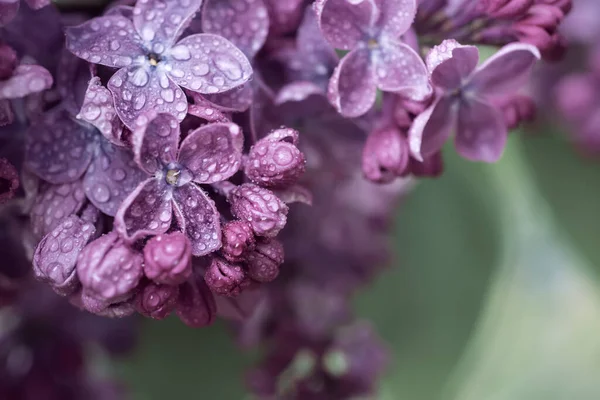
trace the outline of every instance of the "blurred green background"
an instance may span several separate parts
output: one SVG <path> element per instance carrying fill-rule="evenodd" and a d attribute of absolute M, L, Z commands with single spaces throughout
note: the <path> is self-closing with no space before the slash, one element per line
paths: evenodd
<path fill-rule="evenodd" d="M 398 209 L 394 234 L 394 261 L 379 279 L 357 296 L 356 307 L 359 315 L 371 320 L 388 344 L 392 357 L 392 364 L 382 383 L 379 399 L 437 400 L 575 400 L 600 399 L 600 246 L 597 242 L 600 237 L 600 163 L 579 156 L 563 136 L 539 128 L 536 134 L 513 133 L 501 163 L 494 165 L 475 164 L 459 159 L 450 147 L 446 153 L 446 173 L 440 180 L 420 182 Z M 223 323 L 204 330 L 192 330 L 173 319 L 165 322 L 145 321 L 140 345 L 133 357 L 118 363 L 115 371 L 128 382 L 134 399 L 195 398 L 238 400 L 250 398 L 243 390 L 242 375 L 253 355 L 239 353 Z"/>

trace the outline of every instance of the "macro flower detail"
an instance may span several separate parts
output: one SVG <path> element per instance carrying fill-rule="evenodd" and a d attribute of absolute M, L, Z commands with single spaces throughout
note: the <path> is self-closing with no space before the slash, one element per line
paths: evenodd
<path fill-rule="evenodd" d="M 142 276 L 142 270 L 143 258 L 141 254 L 131 248 L 121 240 L 118 234 L 113 231 L 93 241 L 84 248 L 79 255 L 77 263 L 77 272 L 83 288 L 83 294 L 108 305 L 127 300 L 134 292 Z"/>
<path fill-rule="evenodd" d="M 36 196 L 31 213 L 31 225 L 33 233 L 38 237 L 42 237 L 51 231 L 66 218 L 81 211 L 85 204 L 86 200 L 82 185 L 80 181 L 74 181 L 76 182 L 59 185 L 48 185 Z"/>
<path fill-rule="evenodd" d="M 133 9 L 132 20 L 117 13 L 93 19 L 81 25 L 67 29 L 67 48 L 76 55 L 92 63 L 120 69 L 108 81 L 108 88 L 114 95 L 116 112 L 125 125 L 133 130 L 138 117 L 152 110 L 161 113 L 169 113 L 182 122 L 187 113 L 187 100 L 182 88 L 203 94 L 220 93 L 241 85 L 252 76 L 252 68 L 246 56 L 228 40 L 220 36 L 208 33 L 194 34 L 177 41 L 190 20 L 200 8 L 201 0 L 182 1 L 174 0 L 139 0 Z"/>
<path fill-rule="evenodd" d="M 248 276 L 259 282 L 270 282 L 274 280 L 279 273 L 279 268 L 284 260 L 284 249 L 282 244 L 278 241 L 274 239 L 266 239 L 258 242 L 254 251 L 248 254 L 247 259 L 247 264 Z"/>
<path fill-rule="evenodd" d="M 206 285 L 204 281 L 193 276 L 187 281 L 179 286 L 179 296 L 175 311 L 178 317 L 187 325 L 191 327 L 198 328 L 210 325 L 214 320 L 216 313 L 216 305 L 214 296 Z"/>
<path fill-rule="evenodd" d="M 374 182 L 386 183 L 391 181 L 397 177 L 402 176 L 406 171 L 409 164 L 410 156 L 410 152 L 407 140 L 397 128 L 390 126 L 385 126 L 370 133 L 366 141 L 363 152 L 362 163 L 363 172 L 366 178 Z"/>
<path fill-rule="evenodd" d="M 237 187 L 231 191 L 229 198 L 233 215 L 239 219 L 248 223 L 257 236 L 275 237 L 285 225 L 287 218 L 288 206 L 281 201 L 273 192 L 253 184 L 244 184 Z"/>
<path fill-rule="evenodd" d="M 136 310 L 141 314 L 154 319 L 164 319 L 175 309 L 179 294 L 179 287 L 177 286 L 158 284 L 151 282 L 144 286 L 135 296 L 134 302 Z"/>
<path fill-rule="evenodd" d="M 65 220 L 43 238 L 37 246 L 33 259 L 33 270 L 37 279 L 47 283 L 59 294 L 65 296 L 70 295 L 78 289 L 79 281 L 76 270 L 76 265 L 79 254 L 95 232 L 95 228 L 92 224 L 84 222 L 76 216 L 71 216 Z"/>
<path fill-rule="evenodd" d="M 303 173 L 305 168 L 305 159 L 304 155 L 298 148 L 298 132 L 289 128 L 281 128 L 270 133 L 253 145 L 250 150 L 246 161 L 245 172 L 248 177 L 256 184 L 267 188 L 289 186 L 294 184 Z"/>
<path fill-rule="evenodd" d="M 239 295 L 244 286 L 248 286 L 249 282 L 245 280 L 245 273 L 240 265 L 232 264 L 227 261 L 214 256 L 210 265 L 206 271 L 204 276 L 206 284 L 213 293 L 220 295 L 232 297 Z"/>
<path fill-rule="evenodd" d="M 426 99 L 431 93 L 426 68 L 420 56 L 409 46 L 399 41 L 399 37 L 409 29 L 414 19 L 417 7 L 415 0 L 348 1 L 344 0 L 319 0 L 314 3 L 323 35 L 336 49 L 351 50 L 339 63 L 329 83 L 328 96 L 331 102 L 340 113 L 346 117 L 357 117 L 366 113 L 375 104 L 377 87 L 383 91 L 397 93 L 417 101 Z"/>
<path fill-rule="evenodd" d="M 184 282 L 192 275 L 192 268 L 191 263 L 192 253 L 191 244 L 188 238 L 182 232 L 173 232 L 167 234 L 159 235 L 152 238 L 147 242 L 144 248 L 144 272 L 146 276 L 153 281 L 161 284 L 170 285 L 176 285 Z"/>
<path fill-rule="evenodd" d="M 159 114 L 152 117 L 146 124 L 138 127 L 133 135 L 135 159 L 138 165 L 148 174 L 147 178 L 125 199 L 116 215 L 115 225 L 120 234 L 129 241 L 134 241 L 145 236 L 165 233 L 170 227 L 174 213 L 179 229 L 186 234 L 192 245 L 192 254 L 198 256 L 208 254 L 218 249 L 221 245 L 220 217 L 214 203 L 198 184 L 213 184 L 227 179 L 237 172 L 241 164 L 243 141 L 241 129 L 233 123 L 217 123 L 205 125 L 188 134 L 180 145 L 179 141 L 181 133 L 177 119 L 169 114 Z"/>
<path fill-rule="evenodd" d="M 447 40 L 432 50 L 428 56 L 427 62 L 432 81 L 437 91 L 437 96 L 432 105 L 416 118 L 409 132 L 409 142 L 412 154 L 418 159 L 437 153 L 454 129 L 456 133 L 455 145 L 458 152 L 462 157 L 474 161 L 495 162 L 501 157 L 507 138 L 507 127 L 502 114 L 492 105 L 495 99 L 516 92 L 526 82 L 533 67 L 540 56 L 539 51 L 532 45 L 516 43 L 505 46 L 481 65 L 477 66 L 480 54 L 475 46 L 463 46 L 453 40 Z"/>
<path fill-rule="evenodd" d="M 234 220 L 224 224 L 222 228 L 222 247 L 220 250 L 221 255 L 230 262 L 240 262 L 244 260 L 247 253 L 250 251 L 254 250 L 256 242 L 255 236 L 249 223 L 238 220 Z"/>

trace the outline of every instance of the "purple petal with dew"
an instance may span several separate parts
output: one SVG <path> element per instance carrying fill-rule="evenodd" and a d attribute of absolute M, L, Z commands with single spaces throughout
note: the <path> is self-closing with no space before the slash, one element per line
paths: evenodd
<path fill-rule="evenodd" d="M 173 115 L 180 123 L 187 114 L 188 105 L 185 95 L 181 89 L 167 77 L 166 73 L 158 70 L 152 70 L 145 67 L 132 67 L 119 70 L 112 76 L 107 85 L 113 95 L 116 112 L 123 123 L 131 130 L 136 129 L 136 122 L 140 116 L 150 113 L 167 113 Z"/>
<path fill-rule="evenodd" d="M 269 19 L 268 12 L 263 0 L 205 0 L 202 15 L 202 27 L 204 32 L 219 35 L 229 40 L 241 50 L 251 60 L 262 47 L 266 40 L 269 29 Z"/>
<path fill-rule="evenodd" d="M 287 221 L 287 215 L 289 208 L 271 191 L 252 184 L 243 184 L 230 191 L 229 200 L 231 204 L 231 212 L 236 218 L 249 223 L 256 235 L 268 237 L 275 237 L 285 225 Z"/>
<path fill-rule="evenodd" d="M 97 152 L 85 175 L 83 180 L 84 190 L 88 199 L 99 209 L 105 214 L 111 216 L 115 215 L 120 205 L 124 200 L 137 186 L 141 182 L 147 178 L 147 174 L 138 168 L 133 159 L 133 153 L 128 149 L 116 146 L 105 140 L 97 147 Z"/>
<path fill-rule="evenodd" d="M 499 160 L 505 147 L 508 133 L 502 115 L 493 107 L 489 104 L 476 99 L 470 99 L 461 101 L 458 117 L 455 144 L 457 152 L 463 157 L 472 161 L 481 161 L 491 163 Z"/>
<path fill-rule="evenodd" d="M 174 310 L 178 300 L 179 292 L 178 286 L 163 285 L 149 282 L 137 293 L 134 302 L 137 311 L 141 314 L 150 318 L 161 320 L 167 317 Z"/>
<path fill-rule="evenodd" d="M 178 157 L 179 162 L 193 173 L 193 181 L 204 184 L 213 183 L 225 180 L 237 172 L 240 168 L 243 148 L 243 134 L 239 126 L 233 123 L 213 123 L 201 127 L 190 133 L 182 143 Z"/>
<path fill-rule="evenodd" d="M 170 62 L 172 69 L 169 74 L 172 80 L 184 88 L 203 94 L 212 94 L 224 92 L 241 85 L 249 80 L 252 75 L 252 67 L 247 57 L 232 43 L 220 36 L 211 34 L 196 34 L 184 38 L 171 49 Z"/>
<path fill-rule="evenodd" d="M 91 63 L 105 65 L 111 67 L 125 67 L 131 65 L 137 57 L 144 55 L 144 50 L 139 36 L 130 20 L 122 16 L 115 15 L 111 16 L 94 18 L 78 26 L 66 28 L 66 46 L 69 51 L 81 58 Z"/>
<path fill-rule="evenodd" d="M 438 64 L 431 72 L 431 78 L 432 82 L 435 86 L 440 87 L 448 91 L 460 88 L 473 72 L 477 66 L 479 58 L 479 51 L 477 47 L 473 46 L 460 46 L 452 50 L 452 57 Z"/>
<path fill-rule="evenodd" d="M 133 148 L 136 163 L 145 171 L 152 174 L 159 170 L 165 165 L 175 161 L 177 157 L 177 150 L 179 145 L 180 131 L 180 127 L 176 118 L 169 114 L 155 114 L 144 117 L 147 122 L 143 124 L 144 121 L 138 120 L 139 125 L 133 133 Z"/>
<path fill-rule="evenodd" d="M 12 123 L 14 119 L 14 116 L 12 110 L 11 105 L 9 100 L 0 100 L 0 127 L 2 127 L 8 125 Z"/>
<path fill-rule="evenodd" d="M 93 66 L 86 61 L 76 56 L 65 48 L 61 52 L 55 74 L 55 80 L 56 90 L 62 99 L 61 106 L 67 109 L 73 115 L 78 114 L 84 101 L 84 97 L 87 90 L 89 81 L 93 77 L 92 70 L 96 66 Z"/>
<path fill-rule="evenodd" d="M 253 99 L 253 88 L 251 82 L 247 82 L 225 92 L 214 94 L 203 94 L 204 99 L 213 104 L 218 110 L 226 112 L 242 112 L 248 110 L 252 103 Z"/>
<path fill-rule="evenodd" d="M 26 148 L 25 163 L 28 168 L 37 175 L 48 182 L 56 184 L 72 182 L 80 178 L 90 164 L 93 154 L 95 132 L 90 127 L 86 127 L 74 120 L 65 109 L 56 109 L 47 113 L 36 123 L 29 128 L 26 135 Z"/>
<path fill-rule="evenodd" d="M 455 123 L 455 103 L 453 99 L 446 97 L 442 97 L 437 100 L 427 109 L 417 116 L 408 133 L 409 145 L 412 155 L 418 160 L 422 161 L 424 157 L 429 156 L 439 151 L 450 135 Z"/>
<path fill-rule="evenodd" d="M 172 188 L 162 179 L 151 178 L 139 184 L 137 188 L 122 202 L 115 216 L 115 227 L 119 234 L 128 241 L 132 242 L 142 237 L 161 234 L 166 232 L 170 228 L 172 217 Z"/>
<path fill-rule="evenodd" d="M 429 73 L 432 73 L 435 68 L 441 63 L 453 57 L 452 51 L 456 48 L 463 47 L 460 43 L 453 39 L 445 39 L 440 44 L 435 46 L 430 50 L 425 58 L 425 60 Z"/>
<path fill-rule="evenodd" d="M 397 38 L 409 30 L 414 21 L 417 9 L 417 0 L 377 0 L 380 10 L 380 16 L 377 24 L 380 30 L 390 37 Z"/>
<path fill-rule="evenodd" d="M 302 17 L 302 11 L 304 0 L 264 0 L 264 1 L 269 13 L 270 24 L 270 31 L 279 34 L 283 34 L 293 32 L 298 26 Z"/>
<path fill-rule="evenodd" d="M 203 256 L 219 249 L 221 245 L 220 215 L 216 208 L 215 204 L 202 189 L 193 183 L 189 183 L 173 190 L 173 197 L 176 215 L 180 221 L 181 227 L 184 232 L 190 240 L 192 247 L 192 254 L 196 256 Z"/>
<path fill-rule="evenodd" d="M 274 190 L 274 194 L 282 201 L 287 204 L 298 203 L 302 203 L 311 206 L 313 203 L 313 194 L 309 189 L 301 185 L 297 184 L 290 187 L 284 189 Z"/>
<path fill-rule="evenodd" d="M 77 118 L 85 121 L 96 127 L 106 139 L 117 145 L 122 145 L 121 136 L 123 130 L 123 126 L 115 111 L 112 94 L 108 89 L 102 86 L 99 77 L 93 77 L 90 81 L 84 99 L 83 104 Z"/>
<path fill-rule="evenodd" d="M 11 21 L 17 14 L 19 9 L 20 4 L 20 0 L 2 0 L 0 3 L 0 27 L 5 25 Z"/>
<path fill-rule="evenodd" d="M 163 0 L 159 3 L 153 0 L 138 0 L 133 10 L 133 23 L 138 33 L 146 43 L 159 43 L 166 48 L 170 47 L 182 33 L 201 6 L 203 0 Z"/>
<path fill-rule="evenodd" d="M 299 102 L 305 100 L 312 95 L 323 96 L 327 96 L 324 88 L 311 82 L 305 81 L 298 81 L 286 85 L 280 89 L 274 101 L 277 106 L 289 102 Z"/>
<path fill-rule="evenodd" d="M 12 75 L 9 79 L 0 82 L 0 99 L 12 99 L 21 98 L 31 94 L 40 92 L 51 87 L 53 83 L 53 79 L 50 73 L 43 67 L 35 65 L 19 65 L 14 71 Z"/>
<path fill-rule="evenodd" d="M 541 57 L 538 49 L 531 45 L 519 43 L 512 43 L 505 46 L 476 69 L 468 85 L 468 87 L 476 91 L 479 97 L 490 96 L 500 96 L 504 94 L 512 93 L 525 86 L 536 63 Z"/>
<path fill-rule="evenodd" d="M 35 10 L 42 8 L 51 4 L 51 1 L 49 0 L 25 0 L 29 6 L 31 8 Z"/>
<path fill-rule="evenodd" d="M 223 112 L 212 103 L 207 100 L 199 94 L 196 93 L 192 95 L 195 103 L 188 106 L 188 113 L 195 116 L 203 119 L 209 122 L 228 122 L 232 119 Z"/>
<path fill-rule="evenodd" d="M 416 101 L 422 101 L 432 94 L 432 89 L 429 83 L 429 78 L 425 64 L 419 55 L 411 48 L 407 45 L 396 41 L 390 41 L 381 45 L 373 54 L 375 64 L 374 69 L 377 86 L 382 90 L 397 93 Z"/>
<path fill-rule="evenodd" d="M 176 308 L 176 314 L 186 325 L 197 328 L 209 325 L 213 322 L 216 312 L 216 306 L 214 297 L 203 280 L 192 278 L 186 282 L 179 286 L 179 297 Z"/>
<path fill-rule="evenodd" d="M 81 251 L 95 232 L 95 228 L 92 224 L 84 222 L 76 216 L 70 216 L 42 239 L 36 249 L 33 258 L 33 270 L 37 279 L 50 284 L 57 293 L 64 296 L 69 295 L 76 291 L 80 283 L 76 271 L 77 258 Z"/>
<path fill-rule="evenodd" d="M 363 40 L 372 28 L 372 21 L 376 21 L 380 11 L 374 1 L 321 0 L 317 0 L 313 5 L 318 17 L 320 26 L 324 36 L 334 47 L 339 49 L 350 50 Z"/>
<path fill-rule="evenodd" d="M 83 206 L 86 200 L 81 181 L 59 185 L 49 185 L 43 191 L 39 193 L 32 208 L 31 215 L 31 224 L 33 232 L 36 236 L 41 237 L 52 231 L 61 221 L 70 216 L 79 212 Z"/>
<path fill-rule="evenodd" d="M 374 105 L 376 98 L 376 82 L 374 74 L 374 70 L 370 60 L 370 51 L 367 49 L 356 49 L 347 54 L 341 61 L 335 70 L 333 75 L 330 80 L 328 90 L 328 97 L 332 105 L 336 108 L 339 113 L 348 118 L 358 117 L 366 113 Z"/>

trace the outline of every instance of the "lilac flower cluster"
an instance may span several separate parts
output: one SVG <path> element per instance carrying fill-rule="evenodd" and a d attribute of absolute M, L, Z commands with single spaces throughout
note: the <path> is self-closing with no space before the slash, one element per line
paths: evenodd
<path fill-rule="evenodd" d="M 387 235 L 394 206 L 415 178 L 436 177 L 443 173 L 442 146 L 453 136 L 457 153 L 471 161 L 496 162 L 502 155 L 509 130 L 533 116 L 532 100 L 520 92 L 539 58 L 554 59 L 561 55 L 565 43 L 556 29 L 571 6 L 570 0 L 492 0 L 480 2 L 433 0 L 130 0 L 111 2 L 99 13 L 71 13 L 40 1 L 0 1 L 0 201 L 29 225 L 24 231 L 35 276 L 79 308 L 101 316 L 122 317 L 137 313 L 160 320 L 174 313 L 189 327 L 208 326 L 217 315 L 233 321 L 243 345 L 265 344 L 268 358 L 248 375 L 249 387 L 262 398 L 325 399 L 369 395 L 375 391 L 377 378 L 386 363 L 385 350 L 370 327 L 353 316 L 348 303 L 354 291 L 370 280 L 388 259 Z M 7 303 L 16 297 L 14 288 L 0 277 L 0 301 Z M 492 56 L 480 64 L 479 44 L 503 46 Z"/>

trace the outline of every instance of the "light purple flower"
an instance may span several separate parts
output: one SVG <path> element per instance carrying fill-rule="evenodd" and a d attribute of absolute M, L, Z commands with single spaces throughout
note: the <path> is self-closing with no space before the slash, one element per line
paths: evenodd
<path fill-rule="evenodd" d="M 197 184 L 213 184 L 227 179 L 237 172 L 241 164 L 243 137 L 240 127 L 232 123 L 216 123 L 205 125 L 193 131 L 180 143 L 180 128 L 177 119 L 169 114 L 157 114 L 148 119 L 144 116 L 133 136 L 135 159 L 138 165 L 148 174 L 147 178 L 125 199 L 116 215 L 115 225 L 120 234 L 129 241 L 134 241 L 145 236 L 165 233 L 170 227 L 174 213 L 180 230 L 186 233 L 192 245 L 192 254 L 199 256 L 213 252 L 221 246 L 220 215 L 214 203 Z"/>
<path fill-rule="evenodd" d="M 116 110 L 123 123 L 133 130 L 135 119 L 151 110 L 161 113 L 169 113 L 181 121 L 186 116 L 188 107 L 185 95 L 180 87 L 196 92 L 210 94 L 225 92 L 246 82 L 252 74 L 252 68 L 246 56 L 228 40 L 220 36 L 207 33 L 191 35 L 177 41 L 190 20 L 200 8 L 201 0 L 180 1 L 176 0 L 139 0 L 133 9 L 132 16 L 133 21 L 117 13 L 93 19 L 77 27 L 67 29 L 67 48 L 78 56 L 90 62 L 120 69 L 109 80 L 108 87 L 114 96 Z"/>
<path fill-rule="evenodd" d="M 186 281 L 192 275 L 192 255 L 191 244 L 188 238 L 182 232 L 173 232 L 168 234 L 160 235 L 154 237 L 148 241 L 144 248 L 144 272 L 147 277 L 155 282 L 168 285 L 177 285 Z"/>
<path fill-rule="evenodd" d="M 358 117 L 367 112 L 375 103 L 377 87 L 382 91 L 399 93 L 414 100 L 422 100 L 428 97 L 431 91 L 428 81 L 427 71 L 421 58 L 411 47 L 399 41 L 399 37 L 409 30 L 416 13 L 416 0 L 318 0 L 314 5 L 319 18 L 320 27 L 325 37 L 336 49 L 351 50 L 341 61 L 330 80 L 328 94 L 331 102 L 341 114 L 347 117 Z"/>
<path fill-rule="evenodd" d="M 437 96 L 432 105 L 416 118 L 409 132 L 409 143 L 413 156 L 420 160 L 439 151 L 454 129 L 456 133 L 455 143 L 458 153 L 465 158 L 474 161 L 495 162 L 501 157 L 507 138 L 507 128 L 502 113 L 493 106 L 494 99 L 514 93 L 525 84 L 535 63 L 540 57 L 539 51 L 532 45 L 517 43 L 507 45 L 478 67 L 479 51 L 475 46 L 463 46 L 453 40 L 446 40 L 430 52 L 427 59 L 428 68 L 437 91 Z"/>

